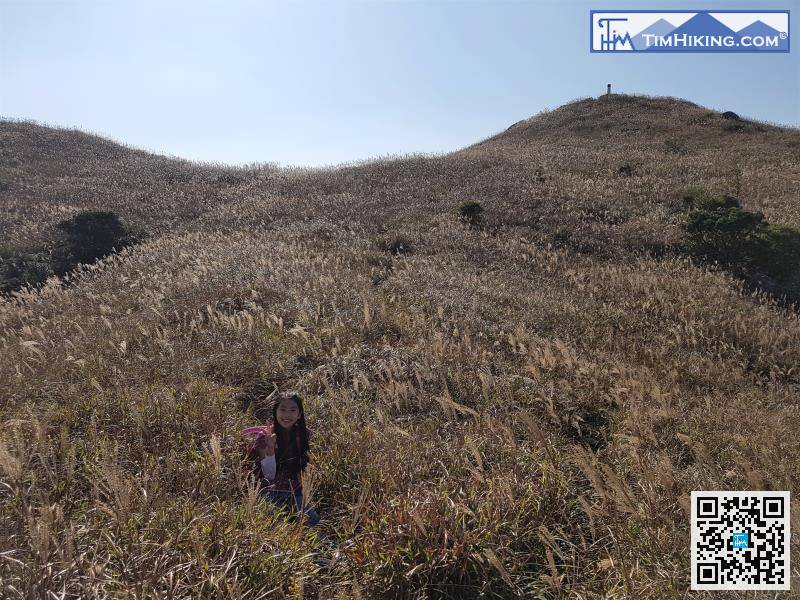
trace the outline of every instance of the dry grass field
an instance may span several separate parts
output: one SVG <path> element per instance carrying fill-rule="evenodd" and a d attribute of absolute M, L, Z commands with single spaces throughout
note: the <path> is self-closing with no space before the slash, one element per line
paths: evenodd
<path fill-rule="evenodd" d="M 611 95 L 577 101 L 513 125 L 506 131 L 449 155 L 389 157 L 323 169 L 278 168 L 264 163 L 236 169 L 152 155 L 80 132 L 0 121 L 0 251 L 25 251 L 43 245 L 58 222 L 83 209 L 108 209 L 152 232 L 152 238 L 37 290 L 28 289 L 0 301 L 0 595 L 4 598 L 772 598 L 769 594 L 689 592 L 689 491 L 747 489 L 800 490 L 800 316 L 724 273 L 669 251 L 681 233 L 681 194 L 693 186 L 736 196 L 746 209 L 762 211 L 770 222 L 800 226 L 800 131 L 757 122 L 727 120 L 714 111 L 674 98 Z M 315 564 L 313 535 L 260 502 L 243 478 L 238 430 L 255 423 L 243 406 L 271 384 L 301 390 L 315 439 L 305 485 L 329 535 L 340 541 L 345 558 L 324 571 Z M 472 228 L 458 218 L 458 206 L 469 199 L 482 202 L 486 227 Z M 800 507 L 794 500 L 792 528 L 800 532 Z M 791 559 L 800 566 L 796 534 Z"/>

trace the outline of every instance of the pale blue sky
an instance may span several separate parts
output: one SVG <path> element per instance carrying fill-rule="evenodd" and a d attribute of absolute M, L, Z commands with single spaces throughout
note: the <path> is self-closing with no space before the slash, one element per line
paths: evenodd
<path fill-rule="evenodd" d="M 238 164 L 260 162 L 316 166 L 412 152 L 445 152 L 469 145 L 539 112 L 578 98 L 602 94 L 608 81 L 617 92 L 677 96 L 710 107 L 780 124 L 800 125 L 800 37 L 789 54 L 589 54 L 589 9 L 792 9 L 790 31 L 799 31 L 800 0 L 731 2 L 628 1 L 414 2 L 167 1 L 78 1 L 0 0 L 0 117 L 33 119 L 49 125 L 80 128 L 147 150 L 198 160 Z"/>

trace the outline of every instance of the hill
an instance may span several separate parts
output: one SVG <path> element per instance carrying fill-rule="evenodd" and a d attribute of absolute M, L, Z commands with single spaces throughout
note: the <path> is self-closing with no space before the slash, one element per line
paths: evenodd
<path fill-rule="evenodd" d="M 0 172 L 0 196 L 7 208 L 0 217 L 6 237 L 0 248 L 30 247 L 51 237 L 53 224 L 79 209 L 100 208 L 113 210 L 157 233 L 228 226 L 255 226 L 269 217 L 294 222 L 298 205 L 316 197 L 344 222 L 361 224 L 374 231 L 377 223 L 410 215 L 427 219 L 467 199 L 482 199 L 491 222 L 502 228 L 535 228 L 555 242 L 563 242 L 580 251 L 617 254 L 620 249 L 660 246 L 674 241 L 680 194 L 689 186 L 740 197 L 746 209 L 763 212 L 768 221 L 800 227 L 800 213 L 793 184 L 800 178 L 800 131 L 745 120 L 729 121 L 720 114 L 679 99 L 613 95 L 577 101 L 518 123 L 498 135 L 452 154 L 366 161 L 335 169 L 280 169 L 268 164 L 234 168 L 190 162 L 136 151 L 78 131 L 46 128 L 30 123 L 0 122 L 0 140 L 4 149 Z"/>
<path fill-rule="evenodd" d="M 799 131 L 722 116 L 680 99 L 612 96 L 569 103 L 449 155 L 400 157 L 318 170 L 201 165 L 140 152 L 85 134 L 22 123 L 0 123 L 5 250 L 41 244 L 59 218 L 84 208 L 108 208 L 157 232 L 154 238 L 37 290 L 0 300 L 0 514 L 0 595 L 14 597 L 48 589 L 71 595 L 231 596 L 386 597 L 697 597 L 689 588 L 689 494 L 691 490 L 770 489 L 800 491 L 799 395 L 800 317 L 724 273 L 663 250 L 680 233 L 681 193 L 690 186 L 733 195 L 774 222 L 798 226 Z M 253 423 L 252 410 L 274 386 L 301 391 L 314 437 L 312 467 L 304 487 L 328 534 L 342 540 L 346 561 L 320 573 L 310 558 L 312 542 L 297 525 L 283 522 L 246 490 L 242 477 L 239 430 Z M 485 229 L 470 228 L 456 217 L 463 200 L 480 200 L 485 207 Z"/>

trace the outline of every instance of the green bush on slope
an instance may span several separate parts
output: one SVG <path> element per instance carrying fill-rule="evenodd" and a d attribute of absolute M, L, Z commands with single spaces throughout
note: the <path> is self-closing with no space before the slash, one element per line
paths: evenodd
<path fill-rule="evenodd" d="M 767 223 L 762 213 L 744 210 L 736 198 L 729 196 L 713 196 L 702 190 L 692 190 L 683 197 L 684 205 L 689 211 L 684 225 L 685 235 L 680 246 L 683 251 L 704 261 L 718 264 L 753 287 L 758 287 L 773 295 L 782 296 L 789 302 L 800 300 L 800 230 L 784 225 Z"/>

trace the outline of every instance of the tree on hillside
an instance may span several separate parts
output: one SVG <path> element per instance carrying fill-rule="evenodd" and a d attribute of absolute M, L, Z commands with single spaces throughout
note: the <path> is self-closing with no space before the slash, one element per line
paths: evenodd
<path fill-rule="evenodd" d="M 88 211 L 79 213 L 57 225 L 60 235 L 53 252 L 53 271 L 58 275 L 63 275 L 73 269 L 80 263 L 89 264 L 127 246 L 137 243 L 143 239 L 144 234 L 124 226 L 116 214 L 108 211 Z"/>

